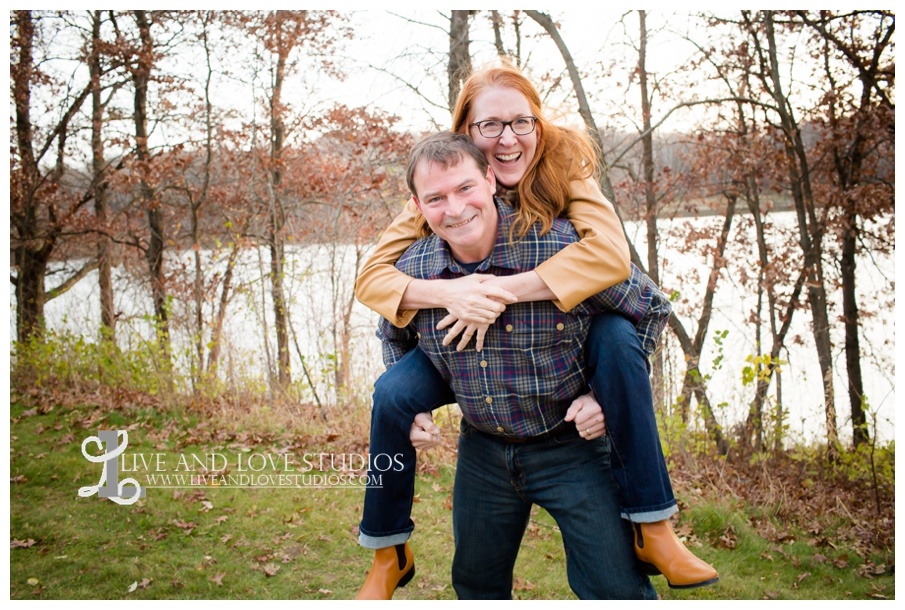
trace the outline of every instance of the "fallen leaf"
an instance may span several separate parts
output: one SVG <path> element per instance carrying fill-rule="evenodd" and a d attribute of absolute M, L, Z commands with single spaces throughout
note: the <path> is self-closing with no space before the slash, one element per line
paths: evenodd
<path fill-rule="evenodd" d="M 328 595 L 332 594 L 333 591 L 329 589 L 321 588 L 322 589 L 318 589 L 318 592 L 324 595 Z"/>
<path fill-rule="evenodd" d="M 225 575 L 225 572 L 216 572 L 218 573 L 214 576 L 210 577 L 208 580 L 212 582 L 213 582 L 219 586 L 223 586 L 222 579 Z"/>
<path fill-rule="evenodd" d="M 448 494 L 446 501 L 444 503 L 444 507 L 448 510 L 452 510 L 452 494 Z"/>
<path fill-rule="evenodd" d="M 138 587 L 142 589 L 146 589 L 151 583 L 153 579 L 145 578 L 139 583 Z"/>
<path fill-rule="evenodd" d="M 524 580 L 520 577 L 516 577 L 513 582 L 513 589 L 517 591 L 522 590 L 532 590 L 536 588 L 536 584 L 530 583 L 530 581 Z"/>
<path fill-rule="evenodd" d="M 435 483 L 431 485 L 433 486 L 432 487 L 433 491 L 438 493 L 443 491 L 443 489 L 439 484 Z"/>
<path fill-rule="evenodd" d="M 719 536 L 718 547 L 733 550 L 737 547 L 737 534 L 732 524 L 729 524 L 720 537 Z"/>
<path fill-rule="evenodd" d="M 772 590 L 769 590 L 765 591 L 765 598 L 763 599 L 774 599 L 772 600 L 778 599 L 779 595 L 779 591 Z"/>
<path fill-rule="evenodd" d="M 17 539 L 13 539 L 10 543 L 10 548 L 28 548 L 36 544 L 35 540 L 31 539 L 27 539 L 26 541 L 22 541 Z"/>
<path fill-rule="evenodd" d="M 420 502 L 421 500 L 421 494 L 414 494 L 416 495 L 412 496 L 412 502 Z"/>
<path fill-rule="evenodd" d="M 130 593 L 134 592 L 137 588 L 138 587 L 138 583 L 139 582 L 135 581 L 128 587 L 128 592 Z"/>
<path fill-rule="evenodd" d="M 20 475 L 10 478 L 10 482 L 13 483 L 22 483 L 27 482 L 28 479 L 23 475 Z"/>
<path fill-rule="evenodd" d="M 36 586 L 39 584 L 39 580 L 36 578 L 30 578 L 27 580 L 27 584 L 31 586 Z"/>
<path fill-rule="evenodd" d="M 229 519 L 229 515 L 222 515 L 214 519 L 215 524 L 218 525 L 224 522 Z"/>
<path fill-rule="evenodd" d="M 827 562 L 827 558 L 823 555 L 819 553 L 816 554 L 811 557 L 812 561 L 812 562 L 820 564 Z"/>
<path fill-rule="evenodd" d="M 226 534 L 220 538 L 221 542 L 225 543 L 232 539 L 232 535 L 228 534 Z"/>
<path fill-rule="evenodd" d="M 280 566 L 270 563 L 263 565 L 263 569 L 265 576 L 270 577 L 275 576 L 278 571 L 280 570 Z"/>

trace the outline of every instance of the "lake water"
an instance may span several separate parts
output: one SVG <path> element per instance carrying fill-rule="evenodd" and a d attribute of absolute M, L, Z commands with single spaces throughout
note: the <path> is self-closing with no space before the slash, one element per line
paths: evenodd
<path fill-rule="evenodd" d="M 338 311 L 352 293 L 355 258 L 355 247 L 318 245 L 289 249 L 285 286 L 291 302 L 291 320 L 299 346 L 322 399 L 336 400 L 331 371 L 335 363 Z M 711 339 L 715 331 L 729 331 L 722 348 L 723 359 L 719 370 L 711 370 L 718 345 L 709 338 L 705 345 L 701 371 L 712 374 L 708 389 L 712 404 L 724 404 L 717 416 L 726 429 L 744 419 L 754 388 L 741 383 L 741 372 L 747 356 L 756 354 L 755 330 L 748 320 L 756 304 L 754 280 L 743 286 L 741 268 L 753 279 L 757 252 L 736 246 L 727 253 L 732 266 L 721 274 L 708 333 Z M 872 315 L 861 318 L 862 369 L 870 410 L 876 413 L 880 439 L 894 439 L 895 411 L 895 354 L 894 259 L 860 257 L 857 272 L 859 305 Z M 241 287 L 231 303 L 224 331 L 222 370 L 236 378 L 264 379 L 268 366 L 267 350 L 276 353 L 268 281 L 262 278 L 269 265 L 266 250 L 246 250 L 235 268 Z M 792 436 L 807 440 L 823 439 L 825 432 L 822 386 L 810 326 L 809 310 L 796 311 L 783 359 L 783 402 Z M 667 291 L 677 290 L 693 304 L 702 296 L 710 268 L 700 254 L 683 254 L 677 245 L 688 233 L 721 223 L 719 218 L 660 220 L 662 284 Z M 355 301 L 350 320 L 351 392 L 365 398 L 382 369 L 379 342 L 374 335 L 378 316 Z M 50 328 L 94 336 L 99 323 L 99 292 L 95 272 L 65 294 L 47 303 L 46 314 Z M 142 277 L 131 277 L 121 266 L 115 272 L 116 308 L 121 314 L 118 324 L 118 339 L 123 346 L 138 349 L 152 335 L 146 317 L 150 310 L 149 291 Z M 838 321 L 841 314 L 841 292 L 830 293 L 832 332 L 838 426 L 843 438 L 851 438 L 850 412 L 846 387 L 843 327 Z M 186 367 L 190 360 L 189 322 L 194 317 L 184 304 L 192 295 L 174 293 L 172 334 L 177 362 Z M 672 395 L 679 392 L 684 359 L 677 341 L 666 331 L 667 388 Z M 183 267 L 188 279 L 195 261 L 187 254 L 168 253 L 168 273 Z M 690 335 L 694 335 L 698 313 L 677 303 L 677 311 Z M 643 225 L 627 224 L 627 231 L 640 252 L 645 252 Z M 292 347 L 292 372 L 294 381 L 306 384 L 294 343 Z M 776 226 L 794 227 L 794 218 L 790 214 L 773 214 Z M 209 276 L 224 267 L 203 253 Z M 219 294 L 205 302 L 205 320 L 212 320 L 212 303 L 219 303 Z M 11 337 L 15 336 L 15 302 L 11 293 Z M 769 329 L 763 328 L 764 351 L 769 351 Z"/>

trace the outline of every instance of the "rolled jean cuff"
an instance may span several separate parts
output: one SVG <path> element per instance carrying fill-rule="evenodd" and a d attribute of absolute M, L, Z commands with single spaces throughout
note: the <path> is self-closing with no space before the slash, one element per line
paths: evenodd
<path fill-rule="evenodd" d="M 370 536 L 360 531 L 359 536 L 359 543 L 361 547 L 372 549 L 379 549 L 391 547 L 405 543 L 411 536 L 412 530 L 404 532 L 382 536 Z"/>
<path fill-rule="evenodd" d="M 643 510 L 629 513 L 622 511 L 621 516 L 622 518 L 634 523 L 652 523 L 661 521 L 667 519 L 679 511 L 675 500 L 665 508 L 652 510 Z"/>

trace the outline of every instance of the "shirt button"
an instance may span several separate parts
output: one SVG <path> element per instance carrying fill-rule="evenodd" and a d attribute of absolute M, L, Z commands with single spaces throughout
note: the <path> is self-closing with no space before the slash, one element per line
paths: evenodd
<path fill-rule="evenodd" d="M 513 328 L 513 325 L 509 324 L 507 325 L 506 326 L 506 331 L 508 332 L 512 332 Z"/>
<path fill-rule="evenodd" d="M 485 398 L 485 402 L 489 404 L 493 402 L 493 401 L 492 397 L 489 396 Z"/>
<path fill-rule="evenodd" d="M 497 427 L 497 431 L 502 433 L 503 431 L 504 433 L 504 429 L 501 427 Z"/>
<path fill-rule="evenodd" d="M 561 331 L 564 329 L 564 325 L 562 323 L 558 323 L 556 327 L 557 329 L 557 330 Z"/>
<path fill-rule="evenodd" d="M 483 359 L 480 363 L 480 365 L 482 368 L 486 368 L 488 363 L 484 360 Z"/>

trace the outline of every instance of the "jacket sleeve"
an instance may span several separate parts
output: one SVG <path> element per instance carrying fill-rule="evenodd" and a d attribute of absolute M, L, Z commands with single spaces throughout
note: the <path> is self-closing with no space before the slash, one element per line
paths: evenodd
<path fill-rule="evenodd" d="M 417 310 L 399 311 L 399 305 L 406 288 L 413 278 L 396 269 L 394 265 L 410 245 L 416 241 L 416 218 L 419 213 L 413 199 L 409 199 L 403 210 L 393 221 L 383 234 L 374 251 L 359 273 L 355 285 L 355 295 L 360 302 L 382 316 L 395 326 L 401 328 L 405 327 L 416 314 Z"/>
<path fill-rule="evenodd" d="M 589 179 L 582 181 L 573 181 L 571 185 L 571 200 L 566 213 L 581 240 L 568 246 L 535 269 L 538 274 L 556 296 L 555 305 L 564 311 L 568 311 L 587 298 L 627 279 L 630 274 L 630 254 L 622 226 L 611 203 L 604 197 L 595 181 Z"/>

